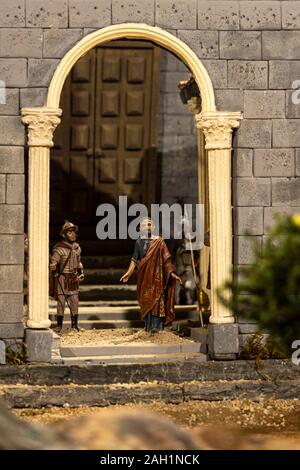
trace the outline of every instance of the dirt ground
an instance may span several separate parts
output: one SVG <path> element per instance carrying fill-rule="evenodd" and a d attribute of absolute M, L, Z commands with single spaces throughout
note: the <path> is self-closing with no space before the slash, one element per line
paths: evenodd
<path fill-rule="evenodd" d="M 69 329 L 61 331 L 61 345 L 88 345 L 115 344 L 140 343 L 138 342 L 156 344 L 175 344 L 190 343 L 191 339 L 187 338 L 183 338 L 177 335 L 173 331 L 166 330 L 153 334 L 151 334 L 143 329 L 123 328 L 118 329 L 104 329 L 80 330 L 79 332 Z"/>
<path fill-rule="evenodd" d="M 212 425 L 233 427 L 259 435 L 261 434 L 276 438 L 289 438 L 300 447 L 300 400 L 263 400 L 256 402 L 244 400 L 210 402 L 204 401 L 195 401 L 183 403 L 177 405 L 154 402 L 149 404 L 116 405 L 105 409 L 142 409 L 157 412 L 170 418 L 176 423 L 194 430 L 205 425 Z M 54 407 L 39 409 L 14 409 L 14 413 L 26 421 L 44 424 L 55 423 L 68 420 L 73 417 L 94 413 L 100 409 L 95 407 L 63 408 Z"/>

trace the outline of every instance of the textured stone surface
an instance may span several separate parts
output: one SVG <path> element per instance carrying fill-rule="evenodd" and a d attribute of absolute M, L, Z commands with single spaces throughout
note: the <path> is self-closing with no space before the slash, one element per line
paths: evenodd
<path fill-rule="evenodd" d="M 0 265 L 0 293 L 21 293 L 23 290 L 23 265 Z M 1 333 L 0 336 L 1 338 Z"/>
<path fill-rule="evenodd" d="M 299 35 L 297 31 L 262 31 L 262 59 L 300 59 L 300 39 Z"/>
<path fill-rule="evenodd" d="M 27 59 L 0 59 L 0 75 L 1 79 L 7 87 L 18 87 L 27 85 Z"/>
<path fill-rule="evenodd" d="M 300 29 L 300 2 L 298 1 L 285 1 L 281 3 L 282 13 L 282 27 L 285 29 Z"/>
<path fill-rule="evenodd" d="M 289 118 L 300 118 L 300 105 L 299 107 L 300 101 L 300 93 L 299 88 L 300 82 L 298 82 L 297 90 L 286 90 L 286 117 Z"/>
<path fill-rule="evenodd" d="M 244 118 L 281 118 L 285 117 L 285 95 L 284 91 L 258 91 L 250 90 L 244 92 Z"/>
<path fill-rule="evenodd" d="M 0 173 L 24 173 L 24 151 L 23 147 L 18 147 L 0 146 Z"/>
<path fill-rule="evenodd" d="M 50 58 L 60 58 L 73 46 L 81 39 L 82 35 L 82 29 L 51 29 L 44 31 L 44 36 L 43 57 Z"/>
<path fill-rule="evenodd" d="M 263 89 L 267 88 L 268 84 L 268 61 L 240 61 L 234 60 L 232 61 L 228 61 L 228 87 L 231 88 L 254 89 Z"/>
<path fill-rule="evenodd" d="M 238 339 L 238 324 L 224 324 L 220 325 L 214 324 L 209 324 L 208 329 L 208 349 L 209 355 L 211 359 L 218 359 L 218 355 L 225 354 L 234 354 L 238 353 L 239 348 Z"/>
<path fill-rule="evenodd" d="M 46 88 L 26 88 L 20 90 L 20 103 L 22 108 L 25 107 L 29 107 L 44 106 L 46 102 L 48 89 Z"/>
<path fill-rule="evenodd" d="M 256 248 L 261 249 L 261 237 L 255 236 L 239 236 L 234 238 L 234 263 L 241 265 L 246 264 L 252 264 L 255 258 L 254 256 Z"/>
<path fill-rule="evenodd" d="M 296 175 L 299 176 L 300 176 L 300 149 L 296 149 L 295 152 L 296 152 L 295 154 L 296 162 L 295 160 Z"/>
<path fill-rule="evenodd" d="M 21 121 L 21 117 L 7 116 L 0 116 L 0 145 L 23 145 L 25 141 L 25 129 Z"/>
<path fill-rule="evenodd" d="M 68 0 L 52 0 L 49 2 L 45 2 L 41 0 L 30 0 L 26 2 L 26 27 L 57 28 L 68 27 Z"/>
<path fill-rule="evenodd" d="M 242 334 L 253 334 L 257 332 L 258 330 L 258 325 L 254 323 L 239 323 L 239 333 Z"/>
<path fill-rule="evenodd" d="M 0 30 L 0 57 L 16 57 L 20 58 L 33 57 L 42 57 L 42 49 L 43 37 L 41 29 L 27 28 L 20 29 L 16 28 L 5 28 Z"/>
<path fill-rule="evenodd" d="M 0 175 L 0 204 L 6 203 L 5 202 L 6 196 L 6 175 Z"/>
<path fill-rule="evenodd" d="M 1 10 L 0 23 L 0 27 L 13 27 L 17 28 L 25 26 L 25 0 L 1 0 Z"/>
<path fill-rule="evenodd" d="M 209 2 L 200 0 L 202 1 L 198 1 L 198 29 L 223 30 L 232 30 L 239 29 L 239 1 L 228 1 L 210 0 Z"/>
<path fill-rule="evenodd" d="M 17 89 L 10 89 L 8 88 L 4 89 L 0 87 L 1 98 L 0 103 L 0 115 L 18 115 L 19 113 L 19 90 Z"/>
<path fill-rule="evenodd" d="M 252 31 L 220 31 L 220 58 L 229 59 L 240 59 L 257 60 L 261 59 L 261 33 Z"/>
<path fill-rule="evenodd" d="M 234 212 L 235 232 L 236 235 L 244 235 L 246 231 L 251 231 L 251 234 L 255 235 L 259 235 L 263 234 L 263 207 L 237 207 Z"/>
<path fill-rule="evenodd" d="M 107 26 L 111 24 L 111 0 L 85 0 L 84 2 L 81 0 L 69 0 L 69 20 L 71 28 L 76 27 L 90 27 L 99 28 Z"/>
<path fill-rule="evenodd" d="M 271 203 L 271 185 L 270 178 L 250 178 L 246 177 L 244 178 L 235 178 L 233 183 L 234 187 L 234 204 L 238 206 L 269 206 Z"/>
<path fill-rule="evenodd" d="M 218 32 L 216 31 L 182 30 L 178 30 L 178 37 L 184 42 L 191 47 L 192 50 L 200 57 L 205 59 L 208 58 L 219 58 L 219 53 Z"/>
<path fill-rule="evenodd" d="M 58 59 L 28 59 L 28 83 L 29 87 L 38 87 L 49 86 L 51 80 L 59 61 Z"/>
<path fill-rule="evenodd" d="M 25 340 L 27 352 L 27 356 L 28 362 L 51 362 L 52 337 L 52 330 L 32 330 L 27 328 L 25 331 Z"/>
<path fill-rule="evenodd" d="M 253 174 L 252 165 L 253 167 L 253 149 L 242 148 L 238 148 L 233 150 L 232 166 L 232 172 L 233 176 L 252 176 Z"/>
<path fill-rule="evenodd" d="M 252 148 L 250 147 L 259 148 L 266 148 L 271 147 L 271 135 L 272 123 L 270 120 L 248 119 L 243 119 L 239 128 L 235 135 L 234 140 L 234 146 L 241 147 Z M 278 121 L 274 121 L 275 124 Z"/>
<path fill-rule="evenodd" d="M 254 149 L 254 176 L 295 176 L 295 166 L 294 149 Z"/>
<path fill-rule="evenodd" d="M 291 89 L 294 80 L 299 80 L 300 74 L 300 61 L 276 60 L 269 60 L 269 87 L 272 89 Z"/>
<path fill-rule="evenodd" d="M 264 210 L 264 233 L 266 234 L 274 225 L 276 221 L 276 214 L 289 215 L 291 215 L 294 211 L 298 212 L 297 207 L 265 207 Z"/>
<path fill-rule="evenodd" d="M 257 1 L 253 0 L 249 1 L 242 0 L 244 1 L 240 1 L 240 25 L 242 29 L 252 29 L 256 30 L 267 29 L 281 29 L 281 16 L 280 1 Z"/>
<path fill-rule="evenodd" d="M 24 205 L 7 205 L 2 204 L 0 207 L 0 233 L 5 234 L 10 234 L 23 233 L 24 229 L 23 227 L 24 223 Z"/>
<path fill-rule="evenodd" d="M 6 346 L 4 342 L 5 341 L 0 340 L 0 365 L 6 364 Z"/>
<path fill-rule="evenodd" d="M 203 58 L 202 62 L 208 73 L 212 81 L 214 88 L 226 88 L 227 86 L 227 62 L 226 60 L 204 59 Z"/>
<path fill-rule="evenodd" d="M 183 29 L 195 29 L 197 21 L 197 0 L 189 0 L 188 4 L 178 0 L 156 0 L 156 15 L 155 17 L 156 25 L 164 28 Z"/>
<path fill-rule="evenodd" d="M 24 236 L 20 234 L 21 235 L 0 235 L 0 264 L 22 264 L 24 261 Z"/>
<path fill-rule="evenodd" d="M 4 339 L 19 338 L 23 338 L 24 334 L 24 327 L 22 322 L 18 322 L 20 323 L 0 323 L 0 338 Z"/>
<path fill-rule="evenodd" d="M 25 202 L 25 175 L 9 174 L 6 179 L 6 203 L 9 204 L 21 204 Z"/>
<path fill-rule="evenodd" d="M 21 293 L 18 294 L 14 293 L 0 293 L 0 323 L 11 322 L 21 322 L 23 315 L 23 294 Z"/>
<path fill-rule="evenodd" d="M 273 121 L 273 147 L 280 147 L 284 148 L 289 147 L 300 147 L 300 119 L 277 119 Z"/>
<path fill-rule="evenodd" d="M 112 3 L 112 23 L 138 22 L 142 22 L 150 25 L 154 25 L 154 0 L 114 0 Z"/>
<path fill-rule="evenodd" d="M 237 90 L 229 89 L 225 90 L 221 89 L 222 90 L 215 90 L 215 96 L 217 108 L 220 110 L 229 111 L 227 110 L 234 111 L 241 111 L 243 108 L 243 90 Z"/>
<path fill-rule="evenodd" d="M 300 178 L 272 178 L 272 206 L 286 206 L 288 205 L 293 206 L 300 206 Z"/>

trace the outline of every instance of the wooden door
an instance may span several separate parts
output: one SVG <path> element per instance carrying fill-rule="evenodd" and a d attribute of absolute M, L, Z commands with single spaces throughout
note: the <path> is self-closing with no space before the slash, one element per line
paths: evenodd
<path fill-rule="evenodd" d="M 51 238 L 55 237 L 62 222 L 67 218 L 79 224 L 81 229 L 81 238 L 95 239 L 96 208 L 100 203 L 108 202 L 117 205 L 119 195 L 128 195 L 128 203 L 141 202 L 148 205 L 156 201 L 156 119 L 159 88 L 159 49 L 150 43 L 139 41 L 115 41 L 104 46 L 93 49 L 76 63 L 64 86 L 61 103 L 63 111 L 62 122 L 54 135 L 55 146 L 52 150 L 51 161 Z"/>

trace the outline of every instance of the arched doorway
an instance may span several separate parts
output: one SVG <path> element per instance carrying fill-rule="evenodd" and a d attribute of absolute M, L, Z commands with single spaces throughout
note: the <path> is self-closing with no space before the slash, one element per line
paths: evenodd
<path fill-rule="evenodd" d="M 234 319 L 230 312 L 219 303 L 216 293 L 216 288 L 221 285 L 230 273 L 232 262 L 231 174 L 231 159 L 232 131 L 239 126 L 240 112 L 216 112 L 213 87 L 208 73 L 195 53 L 182 41 L 168 32 L 156 27 L 140 24 L 127 23 L 104 28 L 90 34 L 76 44 L 64 57 L 59 64 L 52 78 L 45 108 L 22 108 L 22 120 L 29 128 L 29 224 L 28 228 L 29 242 L 35 255 L 29 258 L 29 319 L 26 326 L 36 329 L 48 328 L 50 324 L 48 317 L 48 254 L 49 232 L 49 174 L 50 148 L 53 144 L 52 139 L 54 130 L 59 124 L 62 111 L 59 107 L 60 97 L 63 85 L 73 65 L 86 53 L 98 44 L 123 38 L 132 39 L 143 39 L 151 41 L 174 53 L 186 64 L 193 74 L 200 90 L 202 98 L 202 112 L 196 116 L 197 127 L 202 129 L 205 136 L 205 146 L 208 152 L 208 164 L 211 253 L 211 287 L 212 291 L 211 304 L 212 313 L 210 321 L 218 324 L 233 323 Z"/>

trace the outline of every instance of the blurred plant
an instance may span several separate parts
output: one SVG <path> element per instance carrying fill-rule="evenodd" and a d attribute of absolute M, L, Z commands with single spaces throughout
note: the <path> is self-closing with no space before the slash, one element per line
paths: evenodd
<path fill-rule="evenodd" d="M 222 289 L 218 289 L 219 298 L 234 314 L 250 319 L 255 319 L 258 323 L 260 328 L 269 332 L 280 341 L 286 353 L 290 354 L 291 343 L 296 339 L 300 339 L 300 214 L 289 216 L 277 214 L 275 218 L 275 227 L 270 230 L 262 248 L 254 245 L 254 264 L 233 268 L 233 280 L 226 282 Z M 228 297 L 224 294 L 229 291 Z"/>
<path fill-rule="evenodd" d="M 260 333 L 255 334 L 251 335 L 247 338 L 247 341 L 243 347 L 239 357 L 240 359 L 255 360 L 257 367 L 263 359 L 276 359 L 285 358 L 285 354 L 280 345 L 270 335 L 265 339 L 264 335 Z"/>
<path fill-rule="evenodd" d="M 14 342 L 16 343 L 14 345 L 6 346 L 6 364 L 11 365 L 19 365 L 26 364 L 27 362 L 27 358 L 26 347 L 25 343 Z"/>

